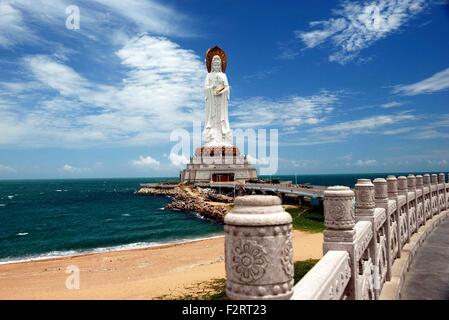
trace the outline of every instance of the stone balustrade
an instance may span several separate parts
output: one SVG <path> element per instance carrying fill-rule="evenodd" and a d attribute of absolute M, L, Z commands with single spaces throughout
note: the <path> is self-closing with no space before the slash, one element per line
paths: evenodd
<path fill-rule="evenodd" d="M 226 286 L 226 293 L 229 298 L 234 299 L 289 299 L 293 293 L 293 253 L 291 233 L 292 227 L 292 217 L 282 208 L 280 198 L 273 196 L 252 195 L 252 196 L 237 197 L 234 203 L 234 209 L 225 216 L 225 254 L 227 281 Z"/>
<path fill-rule="evenodd" d="M 232 299 L 292 299 L 296 300 L 311 299 L 382 299 L 391 286 L 400 291 L 400 284 L 416 249 L 423 240 L 415 240 L 418 235 L 431 232 L 422 230 L 448 216 L 449 208 L 449 185 L 444 174 L 434 175 L 389 176 L 385 179 L 379 178 L 372 181 L 368 179 L 359 179 L 354 190 L 341 186 L 329 187 L 324 194 L 324 221 L 325 225 L 323 249 L 324 257 L 292 288 L 293 264 L 292 260 L 291 223 L 276 197 L 268 196 L 253 196 L 237 198 L 234 210 L 225 218 L 227 290 L 228 296 Z M 253 256 L 245 261 L 242 254 L 251 252 Z M 259 266 L 252 270 L 250 265 Z M 245 281 L 245 274 L 251 275 Z M 419 243 L 411 248 L 411 243 Z"/>

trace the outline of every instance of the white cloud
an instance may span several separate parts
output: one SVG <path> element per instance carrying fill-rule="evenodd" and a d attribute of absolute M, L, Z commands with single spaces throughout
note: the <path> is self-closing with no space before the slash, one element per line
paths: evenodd
<path fill-rule="evenodd" d="M 193 51 L 184 49 L 166 38 L 141 35 L 128 41 L 116 54 L 126 69 L 122 75 L 122 80 L 113 85 L 108 85 L 87 79 L 67 64 L 47 55 L 29 56 L 23 59 L 23 65 L 30 78 L 28 82 L 14 82 L 13 89 L 9 88 L 4 99 L 12 103 L 0 108 L 0 133 L 6 133 L 0 136 L 0 144 L 13 144 L 19 142 L 23 145 L 81 147 L 96 145 L 146 145 L 169 141 L 169 133 L 175 129 L 190 125 L 193 119 L 201 119 L 203 106 L 202 86 L 206 72 L 203 64 L 200 59 Z M 33 100 L 32 108 L 18 106 L 17 90 L 21 90 L 21 99 Z M 30 83 L 37 84 L 38 90 L 33 90 Z M 4 88 L 9 84 L 1 83 Z"/>
<path fill-rule="evenodd" d="M 150 156 L 145 156 L 147 157 L 141 156 L 140 156 L 138 160 L 134 160 L 130 161 L 130 164 L 135 167 L 142 169 L 154 169 L 159 167 L 160 166 L 160 162 Z"/>
<path fill-rule="evenodd" d="M 395 135 L 409 132 L 414 130 L 417 128 L 411 127 L 400 127 L 402 128 L 398 128 L 382 131 L 383 136 L 384 135 Z"/>
<path fill-rule="evenodd" d="M 297 31 L 296 35 L 304 43 L 307 48 L 313 48 L 326 42 L 331 42 L 334 52 L 329 56 L 329 60 L 343 64 L 356 58 L 362 50 L 370 46 L 375 42 L 398 30 L 403 25 L 412 17 L 421 12 L 426 5 L 425 0 L 376 0 L 362 3 L 343 1 L 339 9 L 333 11 L 334 17 L 323 21 L 315 21 L 310 23 L 310 27 L 316 29 L 311 31 Z"/>
<path fill-rule="evenodd" d="M 399 85 L 394 87 L 393 92 L 397 94 L 400 94 L 412 96 L 421 94 L 432 93 L 449 89 L 449 68 L 446 69 L 435 74 L 428 78 L 413 84 L 405 85 Z"/>
<path fill-rule="evenodd" d="M 64 166 L 59 169 L 60 172 L 74 174 L 82 173 L 91 171 L 91 169 L 89 168 L 81 168 L 75 167 L 69 164 L 65 164 Z"/>
<path fill-rule="evenodd" d="M 390 129 L 391 126 L 403 125 L 418 118 L 414 115 L 407 112 L 397 113 L 398 114 L 372 116 L 365 118 L 326 125 L 311 127 L 299 132 L 299 134 L 293 135 L 288 139 L 283 140 L 282 145 L 289 146 L 310 146 L 326 144 L 340 143 L 345 141 L 350 135 L 373 134 L 398 134 L 402 132 L 406 132 L 411 130 L 401 130 L 393 128 Z"/>
<path fill-rule="evenodd" d="M 345 155 L 338 158 L 341 162 L 341 164 L 342 164 L 348 167 L 354 167 L 352 166 L 361 167 L 369 167 L 374 166 L 378 164 L 378 161 L 373 159 L 361 160 L 363 159 L 353 160 L 353 157 L 354 159 L 353 153 L 350 153 Z M 339 166 L 338 161 L 335 165 Z"/>
<path fill-rule="evenodd" d="M 69 172 L 74 172 L 75 168 L 73 166 L 66 164 L 61 168 L 62 171 Z"/>
<path fill-rule="evenodd" d="M 355 161 L 353 165 L 359 167 L 368 167 L 377 165 L 377 160 L 371 159 L 367 160 L 359 160 Z"/>
<path fill-rule="evenodd" d="M 432 129 L 424 129 L 426 130 L 419 131 L 415 133 L 411 136 L 414 139 L 424 140 L 431 139 L 449 139 L 449 133 L 442 132 Z"/>
<path fill-rule="evenodd" d="M 88 81 L 81 76 L 70 67 L 59 62 L 51 57 L 43 55 L 28 56 L 24 59 L 25 65 L 34 76 L 35 80 L 57 91 L 62 95 L 79 95 L 81 98 L 86 92 L 86 86 L 88 85 Z"/>
<path fill-rule="evenodd" d="M 445 159 L 441 159 L 443 160 L 427 160 L 428 165 L 440 167 L 444 167 L 444 169 L 446 169 L 449 162 Z"/>
<path fill-rule="evenodd" d="M 269 126 L 277 126 L 282 129 L 289 127 L 296 128 L 302 125 L 315 125 L 325 120 L 328 115 L 331 114 L 339 100 L 337 94 L 326 91 L 323 91 L 316 95 L 302 97 L 300 96 L 295 96 L 279 99 L 269 99 L 262 97 L 256 97 L 244 100 L 240 100 L 232 103 L 231 115 L 235 120 L 232 127 L 239 128 L 265 128 Z"/>
<path fill-rule="evenodd" d="M 0 164 L 0 174 L 6 174 L 15 173 L 16 171 L 17 170 L 9 166 Z"/>
<path fill-rule="evenodd" d="M 393 101 L 391 102 L 385 103 L 381 105 L 381 107 L 386 109 L 399 107 L 403 105 L 403 103 L 401 102 Z"/>
<path fill-rule="evenodd" d="M 176 167 L 182 167 L 189 163 L 189 159 L 185 155 L 181 155 L 171 152 L 169 156 L 168 157 L 172 165 Z"/>
<path fill-rule="evenodd" d="M 351 153 L 344 155 L 340 157 L 339 156 L 339 160 L 341 160 L 347 162 L 352 161 L 353 157 L 353 154 Z"/>
<path fill-rule="evenodd" d="M 133 23 L 138 30 L 142 32 L 150 32 L 162 35 L 184 35 L 188 32 L 184 22 L 187 18 L 170 7 L 162 4 L 153 0 L 129 0 L 125 1 L 119 0 L 95 0 L 103 6 L 112 11 L 114 15 L 122 16 L 124 18 L 128 21 Z"/>
<path fill-rule="evenodd" d="M 354 133 L 365 133 L 377 128 L 395 124 L 407 121 L 415 120 L 417 118 L 413 115 L 408 113 L 398 113 L 400 114 L 384 115 L 374 116 L 362 119 L 344 122 L 337 123 L 332 125 L 324 126 L 313 128 L 309 130 L 310 132 L 321 133 L 325 132 L 330 133 L 338 133 L 340 132 L 345 133 L 349 132 Z"/>
<path fill-rule="evenodd" d="M 155 0 L 130 0 L 125 2 L 118 0 L 99 0 L 93 1 L 81 0 L 76 3 L 80 9 L 81 20 L 81 28 L 74 33 L 83 35 L 91 41 L 102 42 L 121 43 L 127 40 L 129 34 L 135 34 L 141 32 L 150 32 L 157 35 L 189 36 L 193 34 L 188 24 L 188 18 L 168 5 Z M 66 8 L 75 3 L 65 0 L 33 0 L 30 4 L 30 0 L 0 0 L 0 46 L 9 47 L 26 42 L 43 45 L 48 44 L 49 40 L 39 38 L 35 31 L 37 25 L 53 32 L 68 35 L 64 24 L 67 17 Z"/>
<path fill-rule="evenodd" d="M 249 153 L 247 156 L 247 159 L 250 164 L 257 165 L 268 165 L 270 164 L 270 160 L 264 157 L 259 158 L 251 156 Z"/>
<path fill-rule="evenodd" d="M 25 41 L 30 39 L 30 30 L 25 26 L 24 22 L 23 17 L 20 11 L 13 6 L 11 4 L 9 1 L 0 1 L 0 46 L 5 47 L 9 47 Z"/>

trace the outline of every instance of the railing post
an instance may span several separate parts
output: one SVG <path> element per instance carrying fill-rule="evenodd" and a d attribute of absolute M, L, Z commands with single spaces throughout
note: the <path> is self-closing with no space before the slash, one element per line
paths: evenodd
<path fill-rule="evenodd" d="M 417 230 L 418 226 L 417 221 L 417 203 L 416 182 L 416 178 L 413 174 L 409 174 L 407 178 L 408 193 L 407 196 L 409 223 L 409 239 L 413 233 Z"/>
<path fill-rule="evenodd" d="M 446 194 L 446 209 L 449 209 L 449 172 L 447 175 L 447 183 L 445 184 Z"/>
<path fill-rule="evenodd" d="M 400 219 L 400 225 L 402 230 L 400 233 L 401 243 L 400 247 L 402 248 L 405 243 L 409 242 L 410 236 L 410 224 L 408 204 L 408 191 L 407 178 L 404 176 L 398 176 L 398 190 L 399 196 L 403 196 L 405 199 L 405 204 L 402 205 L 401 199 L 399 199 L 400 203 L 399 207 Z M 402 211 L 402 207 L 404 207 L 406 211 Z"/>
<path fill-rule="evenodd" d="M 423 178 L 424 188 L 424 192 L 425 192 L 427 188 L 427 192 L 426 194 L 430 203 L 429 206 L 430 206 L 430 210 L 429 211 L 426 207 L 425 209 L 425 213 L 427 210 L 427 214 L 425 214 L 425 222 L 431 218 L 433 214 L 432 194 L 431 186 L 430 181 L 430 175 L 428 174 L 424 174 Z M 425 201 L 425 207 L 426 205 L 426 199 Z"/>
<path fill-rule="evenodd" d="M 355 188 L 356 205 L 355 214 L 356 221 L 369 221 L 371 225 L 373 236 L 372 240 L 368 246 L 371 259 L 373 263 L 374 278 L 375 288 L 375 293 L 376 299 L 379 295 L 380 291 L 380 283 L 379 266 L 375 263 L 377 263 L 377 258 L 379 253 L 377 243 L 377 230 L 375 218 L 375 209 L 376 205 L 375 200 L 375 188 L 373 184 L 370 179 L 358 179 Z"/>
<path fill-rule="evenodd" d="M 417 175 L 416 178 L 416 183 L 417 197 L 419 194 L 421 201 L 419 204 L 417 201 L 417 216 L 418 220 L 417 223 L 417 227 L 418 227 L 425 224 L 425 198 L 424 194 L 423 177 L 422 175 Z"/>
<path fill-rule="evenodd" d="M 236 197 L 234 204 L 234 209 L 224 217 L 225 244 L 226 290 L 227 296 L 231 299 L 266 299 L 287 300 L 293 295 L 293 253 L 291 233 L 292 225 L 292 217 L 282 208 L 280 198 L 273 196 L 257 196 Z"/>
<path fill-rule="evenodd" d="M 440 200 L 440 211 L 444 211 L 447 207 L 447 199 L 446 186 L 445 175 L 444 173 L 440 173 L 439 175 L 439 179 L 440 189 L 442 188 L 442 192 L 441 190 L 442 196 L 444 198 L 442 202 Z"/>
<path fill-rule="evenodd" d="M 387 182 L 388 196 L 390 200 L 394 200 L 396 203 L 396 210 L 393 216 L 390 215 L 390 218 L 394 218 L 393 219 L 391 227 L 395 227 L 396 230 L 391 230 L 390 238 L 393 243 L 391 243 L 392 252 L 396 251 L 396 256 L 391 256 L 393 262 L 395 258 L 400 257 L 401 253 L 400 238 L 400 211 L 398 199 L 398 179 L 394 176 L 387 176 Z M 397 241 L 395 243 L 393 238 Z"/>
<path fill-rule="evenodd" d="M 383 178 L 378 178 L 374 180 L 375 192 L 375 199 L 376 207 L 383 208 L 385 211 L 385 218 L 384 229 L 383 229 L 386 240 L 386 252 L 387 264 L 386 281 L 389 281 L 391 278 L 391 267 L 394 259 L 391 255 L 391 232 L 390 227 L 391 223 L 390 218 L 391 213 L 389 210 L 387 180 Z"/>
<path fill-rule="evenodd" d="M 350 257 L 351 277 L 347 287 L 349 299 L 357 299 L 356 284 L 358 272 L 358 263 L 356 260 L 354 251 L 355 247 L 354 243 L 355 237 L 355 217 L 354 213 L 355 197 L 354 193 L 350 188 L 342 186 L 328 187 L 324 193 L 324 202 L 325 224 L 323 250 L 324 255 L 331 250 L 340 250 L 347 251 Z"/>
<path fill-rule="evenodd" d="M 433 174 L 431 175 L 431 179 L 432 189 L 436 190 L 433 192 L 432 193 L 434 197 L 436 194 L 436 203 L 435 214 L 439 214 L 440 212 L 440 208 L 439 193 L 438 178 L 437 174 Z M 433 198 L 432 201 L 435 201 Z"/>

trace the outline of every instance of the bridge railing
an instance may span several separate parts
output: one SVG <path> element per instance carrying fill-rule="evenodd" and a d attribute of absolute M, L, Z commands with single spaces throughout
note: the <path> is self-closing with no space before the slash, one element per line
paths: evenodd
<path fill-rule="evenodd" d="M 261 240 L 267 235 L 267 229 L 276 230 L 276 212 L 280 215 L 279 205 L 275 210 L 263 206 L 262 196 L 256 196 L 253 208 L 247 208 L 243 211 L 258 214 L 241 217 L 245 226 L 224 221 L 234 229 L 233 235 L 226 234 L 226 269 L 228 276 L 234 274 L 238 269 L 252 270 L 250 266 L 258 262 L 264 262 L 255 269 L 258 276 L 248 282 L 238 281 L 234 275 L 232 286 L 237 286 L 241 292 L 259 292 L 248 298 L 257 299 L 275 298 L 284 299 L 379 299 L 385 285 L 401 281 L 394 272 L 394 262 L 404 254 L 411 254 L 407 245 L 414 234 L 420 231 L 420 227 L 432 223 L 437 215 L 449 209 L 449 185 L 444 174 L 436 175 L 426 175 L 391 177 L 372 180 L 359 178 L 354 190 L 341 186 L 330 187 L 325 191 L 324 200 L 325 227 L 323 249 L 324 257 L 293 287 L 293 268 L 285 268 L 281 266 L 293 265 L 290 232 L 274 232 L 274 237 L 282 233 L 283 240 L 275 244 Z M 239 258 L 237 263 L 235 257 L 242 241 L 257 244 L 257 256 L 248 255 L 248 259 Z M 270 281 L 273 270 L 282 270 L 284 287 L 279 287 Z M 241 207 L 236 202 L 235 213 L 242 212 Z M 260 230 L 250 232 L 251 227 Z M 254 232 L 258 234 L 259 239 L 254 237 Z M 257 216 L 257 222 L 251 222 Z"/>

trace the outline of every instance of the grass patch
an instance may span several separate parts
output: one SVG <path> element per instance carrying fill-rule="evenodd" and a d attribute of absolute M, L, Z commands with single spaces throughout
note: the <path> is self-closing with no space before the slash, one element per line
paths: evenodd
<path fill-rule="evenodd" d="M 287 208 L 286 211 L 290 213 L 292 217 L 293 221 L 293 229 L 298 230 L 315 233 L 323 232 L 324 228 L 324 216 L 322 212 L 316 210 L 301 208 Z"/>
<path fill-rule="evenodd" d="M 155 298 L 161 300 L 228 300 L 228 299 L 225 293 L 226 282 L 226 278 L 217 278 L 207 281 L 198 283 L 185 287 L 186 293 L 179 295 L 174 296 L 166 295 Z"/>
<path fill-rule="evenodd" d="M 162 300 L 229 300 L 225 293 L 226 283 L 226 278 L 218 278 L 207 281 L 194 284 L 185 288 L 187 292 L 181 295 L 173 296 L 165 295 L 155 299 Z M 294 263 L 294 280 L 295 284 L 320 260 L 310 259 L 303 261 L 298 261 Z"/>
<path fill-rule="evenodd" d="M 302 279 L 309 270 L 313 268 L 313 266 L 320 260 L 314 259 L 307 259 L 309 260 L 302 261 L 298 261 L 294 263 L 294 282 L 295 284 Z"/>

